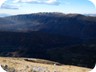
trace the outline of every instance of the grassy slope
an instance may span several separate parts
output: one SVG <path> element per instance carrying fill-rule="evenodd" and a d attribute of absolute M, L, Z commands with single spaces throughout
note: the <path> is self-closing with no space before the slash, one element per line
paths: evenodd
<path fill-rule="evenodd" d="M 87 72 L 91 70 L 91 69 L 80 67 L 66 65 L 62 65 L 54 66 L 54 62 L 49 61 L 45 60 L 37 59 L 33 59 L 34 62 L 30 61 L 25 61 L 25 59 L 23 58 L 10 58 L 6 57 L 8 58 L 2 57 L 0 57 L 0 64 L 4 66 L 7 65 L 9 66 L 7 67 L 14 68 L 16 71 L 17 69 L 17 72 L 20 72 L 18 71 L 22 72 L 33 72 L 30 70 L 34 67 L 39 67 L 46 68 L 51 72 L 53 72 L 54 68 L 56 71 L 63 72 Z"/>

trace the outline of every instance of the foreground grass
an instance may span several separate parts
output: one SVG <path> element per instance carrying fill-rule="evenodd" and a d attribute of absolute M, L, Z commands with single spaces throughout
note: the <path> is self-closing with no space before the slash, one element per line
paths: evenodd
<path fill-rule="evenodd" d="M 55 62 L 45 60 L 39 59 L 32 59 L 18 58 L 10 58 L 6 57 L 8 58 L 4 57 L 0 57 L 0 64 L 4 66 L 6 65 L 9 67 L 7 68 L 14 69 L 14 72 L 43 72 L 45 69 L 45 72 L 56 72 L 54 71 L 59 72 L 89 72 L 91 69 L 81 67 L 66 65 L 55 65 Z M 58 64 L 57 62 L 56 64 Z M 11 70 L 10 72 L 12 72 Z M 38 71 L 35 71 L 36 70 Z M 41 70 L 43 71 L 40 71 Z"/>

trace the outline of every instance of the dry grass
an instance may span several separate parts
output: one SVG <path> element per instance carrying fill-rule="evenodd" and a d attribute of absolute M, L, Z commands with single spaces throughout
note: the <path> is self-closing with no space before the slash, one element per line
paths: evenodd
<path fill-rule="evenodd" d="M 17 72 L 32 72 L 32 70 L 34 67 L 37 68 L 40 67 L 40 68 L 47 69 L 49 72 L 54 72 L 55 69 L 57 72 L 89 72 L 91 70 L 87 68 L 83 68 L 83 67 L 76 67 L 77 66 L 61 65 L 61 66 L 56 65 L 56 66 L 52 64 L 52 61 L 51 64 L 49 63 L 50 61 L 47 62 L 47 60 L 32 59 L 35 60 L 35 62 L 32 62 L 32 61 L 27 61 L 24 58 L 5 58 L 5 57 L 0 57 L 0 64 L 5 66 L 5 65 L 8 65 L 8 67 L 13 68 L 18 71 Z M 50 64 L 47 64 L 44 61 L 45 61 Z M 40 62 L 44 62 L 44 64 Z M 36 61 L 38 61 L 37 64 Z M 41 61 L 39 62 L 39 61 Z"/>

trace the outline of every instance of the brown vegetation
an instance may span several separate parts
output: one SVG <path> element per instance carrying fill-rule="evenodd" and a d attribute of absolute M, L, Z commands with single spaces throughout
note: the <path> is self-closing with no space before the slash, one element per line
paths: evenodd
<path fill-rule="evenodd" d="M 60 72 L 87 72 L 91 70 L 87 68 L 73 66 L 65 65 L 56 65 L 54 64 L 55 62 L 45 60 L 39 59 L 33 59 L 21 58 L 10 58 L 6 57 L 8 58 L 2 57 L 0 57 L 0 64 L 4 66 L 2 67 L 6 67 L 7 69 L 6 70 L 10 69 L 8 70 L 11 70 L 8 72 L 37 72 L 32 70 L 37 70 L 35 69 L 40 70 L 41 70 L 43 71 L 42 72 L 44 71 L 42 70 L 46 70 L 45 72 L 55 72 L 53 71 Z M 27 59 L 27 61 L 25 60 Z M 31 61 L 28 61 L 29 60 Z"/>

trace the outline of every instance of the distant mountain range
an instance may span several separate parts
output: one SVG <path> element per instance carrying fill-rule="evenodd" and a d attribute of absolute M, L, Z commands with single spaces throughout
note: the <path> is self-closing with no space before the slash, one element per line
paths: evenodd
<path fill-rule="evenodd" d="M 1 13 L 0 16 L 0 17 L 4 17 L 11 16 L 13 15 Z M 96 14 L 84 14 L 82 15 L 89 16 L 94 16 L 92 17 L 96 16 Z"/>
<path fill-rule="evenodd" d="M 95 34 L 96 28 L 96 17 L 91 17 L 78 14 L 69 14 L 65 15 L 67 14 L 57 13 L 35 13 L 37 14 L 33 14 L 21 15 L 13 16 L 2 18 L 0 20 L 0 30 L 3 31 L 11 31 L 22 32 L 37 31 L 46 32 L 54 34 L 62 35 L 67 36 L 76 37 L 82 39 L 87 39 L 90 38 L 88 39 L 92 38 L 90 39 L 94 38 L 92 39 L 96 38 L 96 32 Z"/>
<path fill-rule="evenodd" d="M 35 13 L 33 14 L 29 14 L 12 16 L 0 18 L 0 56 L 6 56 L 25 57 L 30 57 L 47 59 L 60 62 L 60 63 L 76 65 L 81 66 L 89 67 L 93 67 L 96 61 L 96 17 L 82 15 L 80 14 L 72 14 L 54 13 Z"/>
<path fill-rule="evenodd" d="M 85 14 L 83 15 L 90 16 L 96 17 L 96 14 Z"/>

